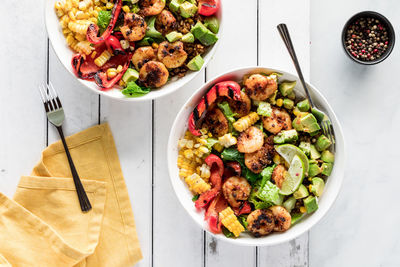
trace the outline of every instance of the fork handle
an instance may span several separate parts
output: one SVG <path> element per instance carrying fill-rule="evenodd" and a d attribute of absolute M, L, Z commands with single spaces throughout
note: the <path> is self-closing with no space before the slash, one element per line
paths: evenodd
<path fill-rule="evenodd" d="M 61 126 L 56 126 L 62 141 L 67 157 L 70 167 L 78 197 L 81 208 L 82 211 L 85 212 L 90 211 L 92 207 L 85 191 L 78 174 L 77 172 L 71 156 L 67 145 L 66 142 L 63 131 Z"/>
<path fill-rule="evenodd" d="M 290 35 L 288 29 L 286 25 L 282 23 L 277 26 L 277 28 L 283 40 L 292 59 L 294 64 L 300 80 L 306 93 L 308 100 L 312 108 L 314 108 L 315 107 L 312 100 L 306 84 L 296 55 L 294 47 L 292 43 Z"/>

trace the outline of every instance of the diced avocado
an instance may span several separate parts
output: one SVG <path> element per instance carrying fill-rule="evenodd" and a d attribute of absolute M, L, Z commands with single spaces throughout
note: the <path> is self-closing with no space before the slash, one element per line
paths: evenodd
<path fill-rule="evenodd" d="M 287 95 L 287 96 L 289 99 L 294 100 L 296 99 L 296 95 L 294 91 Z"/>
<path fill-rule="evenodd" d="M 317 197 L 312 196 L 308 196 L 305 200 L 304 198 L 304 203 L 307 213 L 311 213 L 317 210 L 318 208 L 318 202 L 316 198 Z"/>
<path fill-rule="evenodd" d="M 214 16 L 210 17 L 207 17 L 204 21 L 204 25 L 209 29 L 215 34 L 217 34 L 219 31 L 219 20 Z"/>
<path fill-rule="evenodd" d="M 324 180 L 318 177 L 314 177 L 313 179 L 312 177 L 312 183 L 310 191 L 316 196 L 319 197 L 322 195 L 324 188 L 325 185 Z"/>
<path fill-rule="evenodd" d="M 313 144 L 312 146 L 311 144 L 310 149 L 310 155 L 311 159 L 318 159 L 322 156 L 321 155 Z"/>
<path fill-rule="evenodd" d="M 317 138 L 316 147 L 318 151 L 323 151 L 327 149 L 332 143 L 325 135 L 320 135 L 318 139 Z"/>
<path fill-rule="evenodd" d="M 162 34 L 158 31 L 156 30 L 155 26 L 156 16 L 153 16 L 148 19 L 147 20 L 147 28 L 145 36 L 147 37 L 151 37 L 151 38 L 160 40 L 164 40 L 164 38 Z"/>
<path fill-rule="evenodd" d="M 204 24 L 199 21 L 192 27 L 191 31 L 195 38 L 198 39 L 202 36 L 207 32 L 210 31 L 204 25 Z"/>
<path fill-rule="evenodd" d="M 182 36 L 181 41 L 187 43 L 193 43 L 195 39 L 193 34 L 190 32 Z"/>
<path fill-rule="evenodd" d="M 169 9 L 174 12 L 178 12 L 179 8 L 180 8 L 180 5 L 186 0 L 171 0 L 171 2 L 169 4 Z"/>
<path fill-rule="evenodd" d="M 318 129 L 317 131 L 311 132 L 308 134 L 312 137 L 318 135 L 320 132 Z"/>
<path fill-rule="evenodd" d="M 292 196 L 290 197 L 286 200 L 282 204 L 285 209 L 290 213 L 291 211 L 295 206 L 296 202 L 296 198 Z"/>
<path fill-rule="evenodd" d="M 203 65 L 204 63 L 204 61 L 200 54 L 196 56 L 188 62 L 187 67 L 191 70 L 195 71 L 199 71 Z"/>
<path fill-rule="evenodd" d="M 182 38 L 183 36 L 183 34 L 179 32 L 173 31 L 169 33 L 165 36 L 170 43 L 175 42 Z"/>
<path fill-rule="evenodd" d="M 218 38 L 218 37 L 207 28 L 199 21 L 198 21 L 195 26 L 193 26 L 191 31 L 196 39 L 197 39 L 204 45 L 208 46 L 213 44 L 217 42 Z"/>
<path fill-rule="evenodd" d="M 294 88 L 296 84 L 296 81 L 288 82 L 290 81 L 286 81 L 279 84 L 279 89 L 281 93 L 283 96 L 287 96 L 292 93 Z"/>
<path fill-rule="evenodd" d="M 301 184 L 297 191 L 296 190 L 293 194 L 294 198 L 299 199 L 301 199 L 306 197 L 310 194 L 309 193 L 305 185 Z"/>
<path fill-rule="evenodd" d="M 273 105 L 277 104 L 276 103 L 276 99 L 277 93 L 279 91 L 276 90 L 273 94 L 273 95 L 268 98 L 269 102 Z"/>
<path fill-rule="evenodd" d="M 303 131 L 303 125 L 301 123 L 300 117 L 296 117 L 293 121 L 292 123 L 292 127 L 298 131 Z"/>
<path fill-rule="evenodd" d="M 187 18 L 191 17 L 195 15 L 197 11 L 197 7 L 196 5 L 191 3 L 187 1 L 183 3 L 179 6 L 180 15 L 185 18 Z"/>
<path fill-rule="evenodd" d="M 310 152 L 311 144 L 309 142 L 305 142 L 303 141 L 301 142 L 300 143 L 299 148 L 308 156 L 310 156 Z"/>
<path fill-rule="evenodd" d="M 329 163 L 333 163 L 335 158 L 334 154 L 328 150 L 326 150 L 321 153 L 321 160 L 323 160 L 325 162 Z"/>
<path fill-rule="evenodd" d="M 307 99 L 304 100 L 297 103 L 297 105 L 298 109 L 303 112 L 306 112 L 310 109 L 310 105 Z"/>
<path fill-rule="evenodd" d="M 195 5 L 197 5 L 197 4 L 196 0 L 186 0 L 189 2 Z"/>
<path fill-rule="evenodd" d="M 209 30 L 206 33 L 206 34 L 199 38 L 199 40 L 203 45 L 208 46 L 209 46 L 216 43 L 218 41 L 218 37 L 213 33 Z"/>
<path fill-rule="evenodd" d="M 318 124 L 316 119 L 313 114 L 309 113 L 305 113 L 307 114 L 303 116 L 303 113 L 300 119 L 300 121 L 303 127 L 303 131 L 310 133 L 313 132 L 320 130 L 319 124 Z"/>
<path fill-rule="evenodd" d="M 311 163 L 313 164 L 309 164 L 308 176 L 311 177 L 312 177 L 316 176 L 320 174 L 322 170 L 321 169 L 318 165 L 319 164 Z"/>
<path fill-rule="evenodd" d="M 321 173 L 324 175 L 329 176 L 331 173 L 333 168 L 333 164 L 331 163 L 326 163 L 324 162 L 321 167 L 322 171 Z"/>
<path fill-rule="evenodd" d="M 293 225 L 300 221 L 303 218 L 304 214 L 300 213 L 296 213 L 292 215 L 291 218 L 291 225 Z"/>
<path fill-rule="evenodd" d="M 298 139 L 298 134 L 296 130 L 294 129 L 290 129 L 292 130 L 285 130 L 278 133 L 273 139 L 275 144 L 280 144 L 297 141 Z"/>
<path fill-rule="evenodd" d="M 294 101 L 290 99 L 286 98 L 283 100 L 283 104 L 284 108 L 288 109 L 292 109 L 294 106 Z"/>
<path fill-rule="evenodd" d="M 133 82 L 137 80 L 139 77 L 139 73 L 135 70 L 131 68 L 128 68 L 124 74 L 122 78 L 123 82 L 126 84 L 129 82 Z"/>

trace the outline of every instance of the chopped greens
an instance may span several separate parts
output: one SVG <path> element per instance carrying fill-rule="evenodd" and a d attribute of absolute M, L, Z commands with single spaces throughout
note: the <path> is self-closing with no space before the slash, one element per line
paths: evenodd
<path fill-rule="evenodd" d="M 242 215 L 238 216 L 238 219 L 239 221 L 246 230 L 247 230 L 248 223 L 247 220 L 247 216 L 249 215 Z"/>
<path fill-rule="evenodd" d="M 193 203 L 194 201 L 195 203 L 196 199 L 197 201 L 200 195 L 198 194 L 196 195 L 194 195 L 192 199 Z"/>
<path fill-rule="evenodd" d="M 232 111 L 228 103 L 226 102 L 222 102 L 224 103 L 219 103 L 218 106 L 226 117 L 230 123 L 233 123 L 237 120 L 233 117 L 236 116 L 237 116 L 237 114 L 232 112 Z"/>
<path fill-rule="evenodd" d="M 208 149 L 211 149 L 217 142 L 218 144 L 218 139 L 212 138 L 207 138 L 207 143 L 206 145 Z"/>
<path fill-rule="evenodd" d="M 144 87 L 142 87 L 138 85 L 134 82 L 129 82 L 126 87 L 126 88 L 122 90 L 122 94 L 129 97 L 139 97 L 145 95 L 150 92 L 150 88 Z"/>
<path fill-rule="evenodd" d="M 104 31 L 107 27 L 110 22 L 111 18 L 111 11 L 102 10 L 98 12 L 97 23 L 101 31 Z"/>
<path fill-rule="evenodd" d="M 235 238 L 235 235 L 226 228 L 227 227 L 222 226 L 222 231 L 225 236 L 229 238 Z"/>
<path fill-rule="evenodd" d="M 275 205 L 281 205 L 283 201 L 283 196 L 279 194 L 280 189 L 274 184 L 270 181 L 267 181 L 264 186 L 265 187 L 260 188 L 257 193 L 258 198 L 266 202 L 268 202 Z"/>
<path fill-rule="evenodd" d="M 257 114 L 262 116 L 266 116 L 270 117 L 272 113 L 272 109 L 270 103 L 264 102 L 265 101 L 260 101 L 258 105 L 257 112 Z"/>

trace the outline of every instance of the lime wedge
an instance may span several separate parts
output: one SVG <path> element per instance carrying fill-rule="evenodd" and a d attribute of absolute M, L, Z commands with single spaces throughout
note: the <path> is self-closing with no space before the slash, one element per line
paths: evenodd
<path fill-rule="evenodd" d="M 297 155 L 295 155 L 291 161 L 287 176 L 283 182 L 280 190 L 280 194 L 285 195 L 289 195 L 293 193 L 298 189 L 302 182 L 305 175 L 305 166 L 303 160 Z"/>
<path fill-rule="evenodd" d="M 308 159 L 304 152 L 299 148 L 293 145 L 289 144 L 283 144 L 285 145 L 280 145 L 275 147 L 275 150 L 284 158 L 287 163 L 291 164 L 292 160 L 296 154 L 303 162 L 305 173 L 308 173 L 309 168 L 309 164 Z"/>

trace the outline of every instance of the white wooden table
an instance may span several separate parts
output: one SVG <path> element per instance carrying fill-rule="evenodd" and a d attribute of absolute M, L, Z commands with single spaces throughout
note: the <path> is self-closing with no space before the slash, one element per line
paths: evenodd
<path fill-rule="evenodd" d="M 46 35 L 43 16 L 44 1 L 6 0 L 1 2 L 0 15 L 2 19 L 0 50 L 0 76 L 3 84 L 0 93 L 0 191 L 11 197 L 21 174 L 28 174 L 40 157 L 40 152 L 48 144 L 58 139 L 55 129 L 47 123 L 36 87 L 47 80 L 51 81 L 58 90 L 66 112 L 67 120 L 65 126 L 66 134 L 71 134 L 102 122 L 108 122 L 112 129 L 132 203 L 144 257 L 137 266 L 175 267 L 300 266 L 398 266 L 400 257 L 399 233 L 398 196 L 398 163 L 400 159 L 398 139 L 400 108 L 396 105 L 400 90 L 397 80 L 400 64 L 398 48 L 386 62 L 374 67 L 363 67 L 349 61 L 341 50 L 340 31 L 346 19 L 356 12 L 366 9 L 378 10 L 388 16 L 396 26 L 400 23 L 397 13 L 400 5 L 397 1 L 344 1 L 276 0 L 223 0 L 225 27 L 217 54 L 204 72 L 174 95 L 140 104 L 114 101 L 99 96 L 83 88 L 64 68 L 56 57 Z M 207 80 L 230 69 L 250 65 L 260 65 L 295 72 L 287 52 L 276 30 L 276 25 L 282 21 L 288 24 L 306 79 L 314 82 L 331 102 L 343 124 L 349 150 L 349 158 L 343 190 L 332 210 L 316 227 L 296 240 L 273 247 L 240 247 L 216 240 L 195 225 L 179 204 L 170 185 L 166 161 L 166 146 L 168 133 L 176 113 L 187 98 Z"/>

